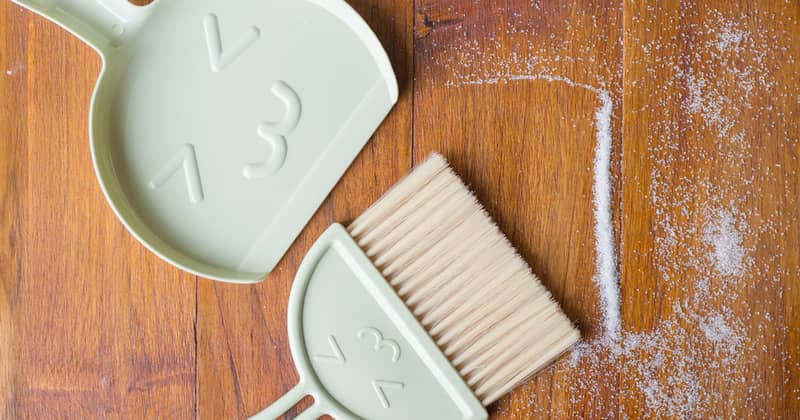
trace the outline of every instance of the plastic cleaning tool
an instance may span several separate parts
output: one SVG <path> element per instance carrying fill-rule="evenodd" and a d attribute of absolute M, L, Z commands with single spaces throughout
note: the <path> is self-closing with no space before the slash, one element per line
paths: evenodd
<path fill-rule="evenodd" d="M 64 27 L 92 46 L 102 56 L 103 68 L 93 96 L 90 117 L 91 148 L 98 179 L 113 209 L 130 231 L 148 248 L 177 267 L 207 278 L 236 282 L 255 282 L 267 276 L 397 100 L 398 90 L 390 62 L 375 35 L 358 15 L 342 0 L 158 0 L 143 8 L 121 0 L 13 0 Z"/>
<path fill-rule="evenodd" d="M 308 394 L 316 402 L 296 418 L 313 420 L 326 413 L 337 419 L 487 419 L 486 407 L 558 357 L 581 337 L 576 329 L 441 155 L 434 154 L 345 229 L 340 225 L 332 225 L 313 246 L 299 268 L 289 299 L 288 326 L 292 353 L 300 375 L 299 384 L 255 418 L 276 419 Z"/>

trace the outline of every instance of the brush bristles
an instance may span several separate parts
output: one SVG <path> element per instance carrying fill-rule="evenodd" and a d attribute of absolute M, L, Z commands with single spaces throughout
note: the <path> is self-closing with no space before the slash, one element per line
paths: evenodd
<path fill-rule="evenodd" d="M 555 359 L 581 338 L 579 333 L 538 279 L 485 212 L 474 196 L 455 174 L 441 155 L 434 154 L 388 192 L 349 226 L 348 230 L 404 301 L 483 404 L 489 405 Z"/>

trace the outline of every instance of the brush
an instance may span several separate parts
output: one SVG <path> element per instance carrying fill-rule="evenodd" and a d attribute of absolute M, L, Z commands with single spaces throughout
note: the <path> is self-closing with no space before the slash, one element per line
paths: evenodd
<path fill-rule="evenodd" d="M 289 309 L 289 329 L 292 352 L 301 375 L 300 384 L 256 417 L 275 419 L 307 394 L 316 402 L 297 418 L 314 418 L 326 414 L 337 418 L 436 419 L 486 419 L 486 407 L 528 379 L 579 340 L 579 332 L 481 206 L 479 202 L 439 154 L 432 154 L 346 228 L 335 224 L 322 235 L 302 263 L 293 286 Z"/>

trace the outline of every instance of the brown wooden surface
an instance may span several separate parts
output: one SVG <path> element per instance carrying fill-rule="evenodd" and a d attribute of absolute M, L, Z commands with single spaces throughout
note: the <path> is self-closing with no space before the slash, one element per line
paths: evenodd
<path fill-rule="evenodd" d="M 431 150 L 442 151 L 583 332 L 589 346 L 575 361 L 562 360 L 490 408 L 493 418 L 619 418 L 660 417 L 797 418 L 800 408 L 800 181 L 798 177 L 800 89 L 800 5 L 795 1 L 687 2 L 514 0 L 505 2 L 462 0 L 351 0 L 388 50 L 401 88 L 400 101 L 266 282 L 253 286 L 233 286 L 200 279 L 168 266 L 137 243 L 114 217 L 94 178 L 87 138 L 87 109 L 100 62 L 90 49 L 54 25 L 6 1 L 0 2 L 0 418 L 164 417 L 241 418 L 259 411 L 293 386 L 297 379 L 288 346 L 285 310 L 294 271 L 315 239 L 332 221 L 349 222 Z M 610 91 L 614 102 L 613 125 L 614 220 L 621 277 L 623 334 L 618 345 L 597 344 L 602 315 L 595 283 L 592 197 L 597 91 Z M 733 270 L 714 265 L 714 227 L 730 218 L 741 256 Z"/>

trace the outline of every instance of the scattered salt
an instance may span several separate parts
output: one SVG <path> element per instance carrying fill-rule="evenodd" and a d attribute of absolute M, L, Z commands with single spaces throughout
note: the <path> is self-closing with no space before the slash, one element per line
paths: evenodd
<path fill-rule="evenodd" d="M 720 214 L 715 215 L 710 223 L 706 226 L 703 237 L 707 244 L 711 246 L 713 250 L 709 256 L 713 265 L 720 274 L 724 276 L 741 276 L 745 274 L 745 250 L 742 245 L 742 238 L 740 233 L 735 227 L 735 222 L 732 215 L 729 211 L 721 211 Z"/>
<path fill-rule="evenodd" d="M 485 25 L 481 20 L 470 22 L 470 16 L 446 29 L 457 36 L 435 37 L 418 42 L 435 60 L 425 62 L 422 74 L 435 78 L 444 73 L 444 86 L 485 85 L 528 80 L 544 80 L 587 89 L 598 95 L 599 107 L 595 112 L 596 140 L 594 169 L 595 277 L 603 316 L 600 334 L 575 346 L 565 365 L 556 365 L 558 392 L 568 396 L 572 408 L 556 404 L 540 404 L 532 387 L 529 407 L 517 407 L 523 416 L 533 413 L 554 417 L 573 417 L 579 406 L 595 417 L 625 416 L 591 399 L 598 394 L 627 394 L 627 400 L 642 399 L 642 416 L 686 418 L 751 417 L 779 417 L 769 399 L 775 391 L 767 386 L 783 376 L 788 354 L 768 344 L 783 339 L 763 334 L 786 334 L 786 321 L 775 303 L 782 299 L 781 277 L 800 275 L 800 269 L 785 270 L 779 263 L 783 250 L 774 248 L 771 256 L 756 252 L 755 244 L 777 244 L 792 231 L 784 213 L 764 210 L 753 204 L 761 200 L 761 186 L 775 184 L 791 189 L 797 152 L 774 151 L 791 157 L 792 168 L 752 158 L 763 144 L 755 139 L 770 138 L 770 147 L 796 149 L 800 141 L 796 136 L 797 119 L 776 99 L 799 93 L 797 87 L 778 83 L 775 54 L 783 54 L 784 70 L 797 59 L 788 52 L 786 28 L 794 21 L 757 8 L 740 15 L 699 6 L 691 1 L 681 2 L 680 13 L 658 24 L 682 27 L 677 35 L 659 35 L 646 26 L 655 26 L 654 16 L 663 16 L 654 2 L 629 18 L 634 26 L 645 26 L 645 33 L 627 32 L 627 45 L 640 49 L 628 63 L 646 71 L 625 76 L 627 85 L 651 90 L 653 99 L 637 104 L 639 112 L 668 112 L 663 119 L 647 120 L 647 156 L 650 174 L 628 175 L 624 180 L 640 190 L 652 214 L 652 241 L 623 246 L 631 254 L 650 253 L 657 286 L 643 291 L 626 282 L 630 294 L 659 293 L 667 308 L 647 314 L 654 317 L 652 329 L 631 332 L 620 328 L 620 303 L 611 202 L 611 121 L 615 98 L 621 98 L 622 63 L 596 53 L 602 44 L 623 42 L 600 30 L 592 41 L 579 45 L 555 34 L 574 32 L 574 21 L 614 24 L 573 8 L 564 22 L 542 14 L 538 0 L 527 13 L 491 5 L 501 25 L 494 25 L 492 36 L 476 38 L 473 25 Z M 747 131 L 746 117 L 766 124 L 759 133 Z M 606 80 L 597 68 L 620 68 L 614 80 Z M 765 351 L 783 359 L 761 369 Z M 740 403 L 730 404 L 733 388 Z M 742 310 L 743 298 L 754 307 Z M 553 2 L 548 8 L 568 8 Z M 622 214 L 622 226 L 630 215 Z M 746 413 L 735 411 L 738 404 Z"/>
<path fill-rule="evenodd" d="M 620 297 L 617 268 L 615 239 L 612 218 L 611 157 L 612 145 L 612 137 L 611 120 L 613 112 L 613 105 L 610 93 L 601 89 L 598 93 L 602 105 L 597 111 L 595 115 L 597 144 L 595 149 L 594 170 L 594 201 L 595 223 L 596 271 L 594 279 L 599 288 L 604 319 L 604 336 L 611 341 L 618 341 L 620 332 Z"/>

